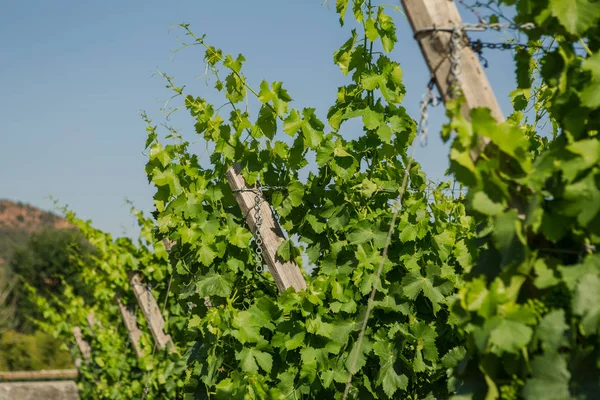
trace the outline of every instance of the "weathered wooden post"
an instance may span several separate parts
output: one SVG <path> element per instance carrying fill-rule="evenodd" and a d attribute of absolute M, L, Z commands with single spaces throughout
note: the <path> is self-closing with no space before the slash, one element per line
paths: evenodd
<path fill-rule="evenodd" d="M 283 232 L 277 221 L 275 219 L 268 203 L 263 200 L 260 205 L 260 213 L 262 221 L 259 232 L 262 239 L 262 249 L 264 259 L 281 293 L 291 287 L 298 291 L 306 289 L 307 285 L 299 267 L 295 261 L 285 261 L 278 256 L 276 252 L 279 246 L 285 239 Z M 227 170 L 226 175 L 229 184 L 241 209 L 243 215 L 247 215 L 246 220 L 251 231 L 256 235 L 256 231 L 257 223 L 254 211 L 256 195 L 252 188 L 248 188 L 244 179 L 241 173 L 241 165 L 237 163 Z"/>
<path fill-rule="evenodd" d="M 96 323 L 94 311 L 93 310 L 86 316 L 86 320 L 88 324 L 88 325 L 92 331 L 96 328 Z"/>
<path fill-rule="evenodd" d="M 142 276 L 138 273 L 132 273 L 130 276 L 130 282 L 134 293 L 150 329 L 152 335 L 158 348 L 163 349 L 168 346 L 170 351 L 175 351 L 175 349 L 170 335 L 164 333 L 165 322 L 157 303 L 150 290 L 142 282 Z"/>
<path fill-rule="evenodd" d="M 123 303 L 119 295 L 117 295 L 116 300 L 124 322 L 126 327 L 128 331 L 129 337 L 132 344 L 135 352 L 138 359 L 142 357 L 144 353 L 140 346 L 140 340 L 142 333 L 137 325 L 135 312 L 127 308 Z"/>
<path fill-rule="evenodd" d="M 78 347 L 86 363 L 90 363 L 89 362 L 91 355 L 91 347 L 88 342 L 84 340 L 81 328 L 78 326 L 72 327 L 72 332 L 75 338 Z"/>
<path fill-rule="evenodd" d="M 403 6 L 426 62 L 435 80 L 437 87 L 445 102 L 451 99 L 450 91 L 451 73 L 452 64 L 450 50 L 450 44 L 453 28 L 460 28 L 464 25 L 455 2 L 451 0 L 400 0 Z M 456 84 L 465 97 L 466 104 L 462 111 L 467 118 L 470 110 L 477 107 L 486 107 L 490 109 L 493 117 L 499 122 L 504 122 L 504 117 L 487 77 L 475 52 L 468 46 L 462 45 L 459 50 L 460 58 L 458 62 L 459 73 Z"/>

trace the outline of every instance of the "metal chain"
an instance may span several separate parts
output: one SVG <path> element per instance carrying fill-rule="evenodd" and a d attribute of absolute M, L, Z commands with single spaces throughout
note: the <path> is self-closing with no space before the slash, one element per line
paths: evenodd
<path fill-rule="evenodd" d="M 483 55 L 483 49 L 500 50 L 530 49 L 543 49 L 544 47 L 540 45 L 533 45 L 521 43 L 517 43 L 507 42 L 500 43 L 484 42 L 479 39 L 475 40 L 470 40 L 467 45 L 477 54 L 479 59 L 483 64 L 484 68 L 488 68 L 489 64 L 487 59 Z"/>
<path fill-rule="evenodd" d="M 451 37 L 449 42 L 450 58 L 451 65 L 450 68 L 450 73 L 448 77 L 448 98 L 454 98 L 458 91 L 459 82 L 458 82 L 461 71 L 461 67 L 460 63 L 461 59 L 461 51 L 463 36 L 463 30 L 461 26 L 455 25 L 451 33 Z"/>
<path fill-rule="evenodd" d="M 420 109 L 419 136 L 421 146 L 426 146 L 428 141 L 428 134 L 429 106 L 435 107 L 439 104 L 440 100 L 433 92 L 433 88 L 436 80 L 432 77 L 428 83 L 426 91 L 423 95 L 420 104 Z"/>
<path fill-rule="evenodd" d="M 418 30 L 413 37 L 418 40 L 422 34 L 437 32 L 450 32 L 452 36 L 449 44 L 452 58 L 452 54 L 460 56 L 457 51 L 460 49 L 461 41 L 464 41 L 463 45 L 471 47 L 487 69 L 488 65 L 488 61 L 483 56 L 483 48 L 489 49 L 512 50 L 519 48 L 529 49 L 528 48 L 542 49 L 543 46 L 518 43 L 500 43 L 484 42 L 479 39 L 475 40 L 465 40 L 464 33 L 468 31 L 473 31 L 500 30 L 504 29 L 513 30 L 530 30 L 536 27 L 533 23 L 515 24 L 516 23 L 506 24 L 495 23 L 489 24 L 482 23 L 472 24 L 467 23 L 460 25 L 455 25 L 452 27 L 428 27 Z M 457 75 L 461 71 L 451 71 L 454 79 Z M 459 69 L 458 60 L 452 60 L 453 64 Z"/>
<path fill-rule="evenodd" d="M 255 195 L 254 214 L 256 223 L 255 224 L 255 229 L 254 236 L 256 248 L 254 257 L 256 266 L 255 269 L 259 273 L 264 271 L 264 262 L 262 246 L 263 242 L 261 231 L 263 220 L 261 213 L 261 208 L 263 200 L 264 200 L 263 191 L 268 190 L 268 191 L 277 190 L 284 190 L 288 188 L 280 186 L 262 186 L 259 184 L 254 188 L 237 189 L 232 192 L 253 192 Z"/>
<path fill-rule="evenodd" d="M 257 272 L 263 272 L 264 268 L 263 263 L 262 246 L 263 242 L 261 233 L 262 221 L 262 216 L 260 211 L 263 198 L 262 188 L 259 185 L 255 191 L 255 203 L 254 207 L 255 215 L 255 242 L 256 246 L 255 253 L 255 260 L 256 266 L 255 268 Z"/>
<path fill-rule="evenodd" d="M 518 30 L 528 30 L 536 28 L 533 23 L 517 24 L 498 24 L 500 23 L 492 24 L 476 24 L 464 23 L 466 24 L 456 25 L 449 27 L 445 27 L 433 26 L 420 29 L 414 33 L 414 38 L 419 40 L 423 34 L 435 32 L 451 32 L 458 28 L 463 31 L 475 31 L 482 32 L 488 30 L 499 30 L 503 29 Z"/>

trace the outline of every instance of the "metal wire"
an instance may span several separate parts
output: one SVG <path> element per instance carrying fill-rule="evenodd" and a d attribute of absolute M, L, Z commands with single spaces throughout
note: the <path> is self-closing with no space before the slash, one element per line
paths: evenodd
<path fill-rule="evenodd" d="M 342 399 L 346 400 L 350 390 L 352 381 L 357 364 L 359 352 L 361 351 L 368 322 L 373 309 L 375 296 L 377 292 L 377 284 L 380 280 L 384 265 L 387 258 L 388 251 L 391 244 L 393 234 L 395 230 L 397 218 L 399 213 L 402 209 L 402 201 L 408 185 L 409 175 L 412 164 L 414 160 L 415 149 L 417 140 L 411 144 L 411 151 L 404 172 L 403 180 L 399 192 L 397 199 L 397 207 L 395 207 L 390 224 L 385 245 L 382 252 L 382 255 L 375 277 L 372 290 L 367 304 L 367 308 L 363 318 L 362 324 L 358 339 L 356 343 L 356 351 L 350 361 L 349 375 L 346 384 Z M 420 130 L 421 134 L 424 130 Z"/>
<path fill-rule="evenodd" d="M 428 135 L 429 105 L 436 107 L 440 101 L 437 96 L 435 96 L 433 92 L 433 88 L 436 80 L 432 77 L 428 83 L 426 91 L 423 95 L 420 104 L 420 110 L 419 137 L 421 146 L 426 146 L 428 142 Z"/>

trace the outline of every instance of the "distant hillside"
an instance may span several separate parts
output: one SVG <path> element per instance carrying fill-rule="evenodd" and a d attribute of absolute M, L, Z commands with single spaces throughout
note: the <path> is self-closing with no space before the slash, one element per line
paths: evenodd
<path fill-rule="evenodd" d="M 47 228 L 67 228 L 71 226 L 69 223 L 57 215 L 20 202 L 16 202 L 8 200 L 0 200 L 0 267 L 9 260 L 15 247 L 25 246 L 31 233 L 40 231 Z"/>

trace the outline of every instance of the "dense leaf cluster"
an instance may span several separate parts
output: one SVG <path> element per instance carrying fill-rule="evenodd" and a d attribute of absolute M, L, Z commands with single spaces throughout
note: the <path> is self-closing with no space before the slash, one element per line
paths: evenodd
<path fill-rule="evenodd" d="M 92 292 L 101 329 L 85 332 L 94 349 L 94 362 L 84 368 L 87 390 L 96 397 L 139 398 L 144 380 L 151 383 L 153 398 L 241 399 L 340 398 L 352 373 L 350 398 L 471 399 L 592 399 L 598 397 L 600 302 L 600 259 L 595 250 L 600 241 L 600 101 L 599 4 L 591 0 L 496 0 L 487 5 L 516 6 L 518 24 L 533 22 L 535 28 L 527 32 L 532 49 L 516 48 L 518 89 L 512 94 L 515 111 L 503 124 L 493 120 L 488 110 L 474 109 L 467 120 L 461 113 L 461 97 L 448 104 L 449 121 L 442 134 L 445 140 L 452 138 L 450 172 L 469 194 L 457 197 L 449 184 L 430 185 L 417 163 L 409 164 L 409 148 L 416 139 L 416 124 L 401 105 L 405 93 L 400 65 L 387 56 L 397 42 L 390 6 L 363 0 L 336 0 L 341 25 L 354 26 L 347 41 L 334 54 L 334 61 L 348 78 L 323 122 L 314 108 L 294 109 L 292 98 L 281 82 L 263 82 L 254 90 L 243 74 L 244 57 L 228 55 L 182 25 L 193 46 L 203 47 L 208 71 L 225 104 L 219 108 L 165 76 L 169 88 L 193 118 L 195 131 L 211 154 L 207 161 L 193 153 L 191 142 L 171 129 L 165 141 L 147 116 L 148 180 L 156 187 L 154 223 L 140 217 L 141 243 L 111 238 L 80 221 L 79 227 L 100 253 L 94 263 L 82 263 L 82 277 Z M 232 164 L 240 162 L 247 185 L 261 185 L 288 239 L 276 250 L 279 257 L 300 264 L 309 286 L 305 291 L 279 293 L 270 275 L 255 270 L 254 240 L 225 177 Z M 113 297 L 119 290 L 130 296 L 126 271 L 141 270 L 167 305 L 167 329 L 181 355 L 155 354 L 136 362 L 123 330 L 112 322 L 119 317 Z M 74 324 L 81 324 L 90 307 L 80 298 L 67 294 L 58 300 L 62 314 L 40 300 L 52 327 L 64 333 Z M 376 274 L 395 206 L 402 207 L 380 278 Z M 377 289 L 372 313 L 360 346 L 359 332 L 372 288 Z M 406 168 L 410 182 L 401 204 L 395 202 Z M 552 127 L 551 137 L 536 134 L 545 119 Z M 166 238 L 176 243 L 169 255 L 161 242 Z M 363 131 L 352 140 L 347 133 L 359 126 Z M 142 341 L 147 355 L 152 345 L 147 335 Z M 482 151 L 481 138 L 490 142 Z M 576 52 L 583 45 L 586 55 Z"/>
<path fill-rule="evenodd" d="M 450 155 L 454 176 L 470 190 L 467 196 L 469 214 L 473 215 L 478 226 L 476 244 L 482 250 L 474 268 L 466 273 L 466 285 L 461 289 L 452 309 L 466 335 L 467 356 L 456 373 L 465 380 L 457 398 L 594 399 L 600 395 L 598 382 L 600 359 L 598 330 L 600 326 L 600 257 L 597 253 L 600 237 L 600 144 L 598 136 L 600 125 L 600 4 L 589 0 L 566 1 L 501 0 L 493 3 L 516 5 L 516 23 L 534 23 L 535 28 L 526 32 L 530 43 L 545 43 L 543 52 L 521 51 L 516 56 L 519 89 L 515 93 L 515 112 L 507 122 L 497 125 L 486 110 L 472 110 L 470 123 L 450 109 L 451 120 L 445 133 L 456 132 Z M 552 123 L 551 140 L 536 135 L 541 114 Z M 483 136 L 492 142 L 475 163 L 469 155 Z M 536 116 L 534 125 L 526 124 L 523 111 L 529 102 L 534 103 Z M 580 46 L 584 46 L 585 54 L 576 51 Z"/>
<path fill-rule="evenodd" d="M 181 26 L 196 44 L 205 48 L 205 61 L 216 80 L 215 89 L 223 94 L 228 107 L 216 108 L 205 99 L 188 93 L 167 77 L 168 84 L 195 120 L 195 132 L 206 140 L 211 148 L 210 165 L 204 165 L 189 149 L 189 143 L 173 132 L 174 144 L 161 144 L 156 127 L 149 122 L 147 143 L 150 159 L 145 171 L 157 188 L 155 198 L 158 239 L 166 237 L 177 242 L 174 251 L 179 252 L 173 289 L 181 300 L 195 303 L 188 326 L 198 336 L 189 358 L 194 374 L 187 387 L 199 398 L 213 395 L 217 398 L 340 398 L 352 367 L 350 359 L 357 354 L 351 398 L 446 398 L 453 389 L 447 374 L 464 352 L 459 337 L 451 326 L 447 303 L 461 283 L 460 273 L 472 265 L 467 243 L 473 227 L 460 202 L 447 195 L 448 184 L 431 187 L 415 162 L 410 169 L 409 193 L 405 196 L 399 228 L 393 237 L 381 280 L 375 278 L 392 215 L 391 202 L 397 196 L 407 162 L 407 148 L 415 138 L 416 125 L 400 104 L 405 93 L 400 65 L 385 55 L 396 43 L 394 23 L 383 6 L 376 7 L 362 0 L 350 4 L 359 27 L 334 55 L 334 60 L 352 81 L 338 90 L 337 100 L 327 113 L 329 130 L 312 109 L 294 110 L 291 97 L 280 82 L 261 82 L 259 91 L 251 88 L 243 74 L 244 57 L 227 55 L 193 34 L 186 25 Z M 265 194 L 289 238 L 278 250 L 279 256 L 312 266 L 307 291 L 278 294 L 270 276 L 255 272 L 252 237 L 225 177 L 225 171 L 239 161 L 247 183 L 277 188 Z M 378 294 L 363 344 L 359 347 L 357 341 L 369 294 L 375 284 Z M 344 133 L 350 120 L 357 120 L 365 128 L 359 137 L 350 141 Z M 337 2 L 340 20 L 343 24 L 349 2 Z M 258 115 L 252 118 L 245 103 L 258 100 Z M 305 168 L 313 158 L 316 168 Z M 211 298 L 207 308 L 204 297 Z"/>
<path fill-rule="evenodd" d="M 30 284 L 26 284 L 30 298 L 36 305 L 41 317 L 36 322 L 43 330 L 72 344 L 71 349 L 74 358 L 79 360 L 79 386 L 82 398 L 115 399 L 150 398 L 181 398 L 184 384 L 185 361 L 177 354 L 155 349 L 147 325 L 134 297 L 127 274 L 136 270 L 144 275 L 146 284 L 152 285 L 154 297 L 166 305 L 165 312 L 169 322 L 167 329 L 184 334 L 181 328 L 185 326 L 183 308 L 168 294 L 167 282 L 171 269 L 163 242 L 154 243 L 151 232 L 152 222 L 136 212 L 140 229 L 140 238 L 137 244 L 125 238 L 114 239 L 109 235 L 93 228 L 89 222 L 80 220 L 71 212 L 65 209 L 67 218 L 87 240 L 94 249 L 93 254 L 82 257 L 81 252 L 71 252 L 70 261 L 76 268 L 78 292 L 68 282 L 62 281 L 63 293 L 47 297 Z M 137 315 L 137 325 L 144 332 L 140 340 L 140 347 L 145 355 L 138 360 L 129 339 L 128 331 L 123 322 L 116 300 L 116 296 Z M 86 361 L 75 342 L 73 332 L 74 327 L 80 327 L 84 339 L 91 347 L 91 357 Z"/>

